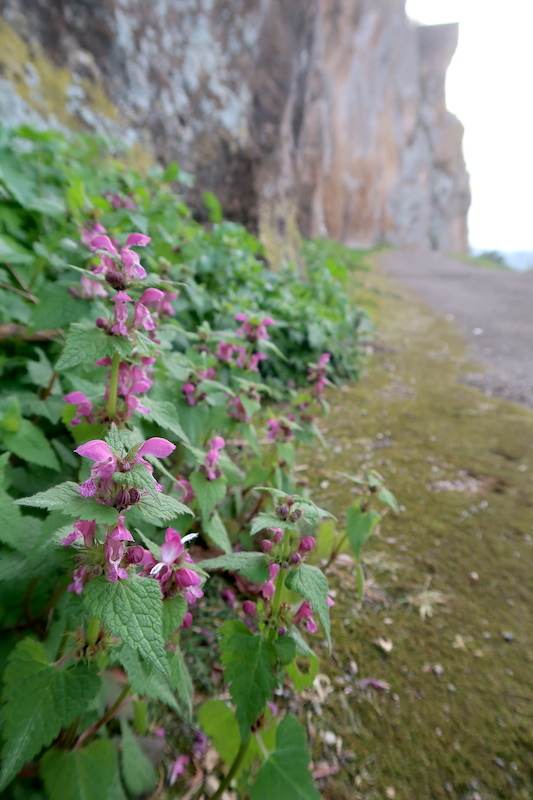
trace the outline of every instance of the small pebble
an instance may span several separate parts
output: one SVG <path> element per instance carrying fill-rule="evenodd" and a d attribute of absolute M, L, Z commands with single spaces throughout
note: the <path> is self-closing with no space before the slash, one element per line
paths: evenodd
<path fill-rule="evenodd" d="M 435 675 L 440 676 L 444 673 L 444 669 L 442 665 L 438 663 L 433 666 L 433 671 Z"/>
<path fill-rule="evenodd" d="M 506 642 L 510 643 L 514 642 L 515 638 L 513 634 L 509 632 L 505 631 L 501 633 L 503 638 Z"/>
<path fill-rule="evenodd" d="M 449 793 L 452 793 L 453 791 L 453 786 L 450 782 L 446 782 L 444 785 L 445 790 Z"/>
<path fill-rule="evenodd" d="M 337 741 L 337 736 L 331 731 L 326 731 L 322 733 L 322 738 L 325 744 L 331 746 L 333 746 Z"/>
<path fill-rule="evenodd" d="M 479 576 L 477 572 L 474 571 L 470 573 L 469 577 L 471 581 L 475 582 L 479 580 Z"/>

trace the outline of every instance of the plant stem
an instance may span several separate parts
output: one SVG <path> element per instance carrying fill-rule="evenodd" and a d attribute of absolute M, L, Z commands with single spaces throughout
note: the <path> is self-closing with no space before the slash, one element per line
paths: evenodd
<path fill-rule="evenodd" d="M 114 419 L 116 415 L 117 403 L 118 379 L 120 360 L 120 355 L 118 352 L 114 352 L 112 359 L 109 387 L 109 393 L 107 405 L 107 415 L 110 420 Z"/>
<path fill-rule="evenodd" d="M 80 748 L 84 741 L 95 733 L 112 718 L 126 699 L 131 690 L 129 683 L 126 683 L 117 699 L 104 715 L 95 723 L 84 731 L 77 740 L 74 750 L 80 749 Z"/>
<path fill-rule="evenodd" d="M 99 632 L 100 632 L 101 622 L 99 618 L 90 618 L 87 627 L 86 636 L 86 640 L 89 645 L 93 645 L 97 643 Z"/>
<path fill-rule="evenodd" d="M 250 741 L 250 734 L 247 738 L 244 742 L 243 741 L 240 747 L 233 763 L 229 771 L 210 800 L 218 800 L 229 786 L 242 763 L 246 754 Z"/>
<path fill-rule="evenodd" d="M 281 567 L 275 582 L 275 592 L 272 603 L 271 612 L 271 620 L 275 622 L 277 618 L 280 609 L 282 592 L 285 582 L 285 571 Z M 269 627 L 267 631 L 267 638 L 270 642 L 277 638 L 277 627 Z"/>

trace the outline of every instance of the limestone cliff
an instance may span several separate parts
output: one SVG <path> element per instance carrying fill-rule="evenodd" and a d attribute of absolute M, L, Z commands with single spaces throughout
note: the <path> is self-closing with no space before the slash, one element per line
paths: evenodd
<path fill-rule="evenodd" d="M 402 0 L 100 0 L 3 0 L 0 27 L 0 116 L 5 123 L 32 121 L 53 126 L 88 128 L 112 134 L 166 161 L 175 158 L 198 178 L 189 200 L 198 202 L 199 191 L 217 192 L 229 217 L 259 228 L 272 258 L 294 256 L 299 229 L 306 235 L 328 235 L 350 244 L 364 246 L 380 243 L 419 245 L 450 251 L 467 250 L 466 215 L 469 203 L 468 180 L 461 151 L 462 126 L 445 108 L 444 75 L 456 45 L 457 26 L 418 27 L 406 17 Z"/>

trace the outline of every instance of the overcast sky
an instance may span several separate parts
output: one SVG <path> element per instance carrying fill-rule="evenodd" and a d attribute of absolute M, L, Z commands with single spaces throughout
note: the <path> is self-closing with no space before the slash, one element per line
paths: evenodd
<path fill-rule="evenodd" d="M 533 250 L 533 0 L 407 0 L 406 9 L 409 16 L 425 24 L 460 22 L 459 45 L 448 72 L 446 88 L 448 109 L 457 115 L 465 127 L 464 152 L 471 178 L 472 204 L 469 216 L 470 244 L 476 248 L 510 250 Z"/>

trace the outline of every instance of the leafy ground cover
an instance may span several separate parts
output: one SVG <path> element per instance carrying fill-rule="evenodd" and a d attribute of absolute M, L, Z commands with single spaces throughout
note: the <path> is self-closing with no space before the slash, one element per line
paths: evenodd
<path fill-rule="evenodd" d="M 319 501 L 328 508 L 345 507 L 356 487 L 338 474 L 376 468 L 403 504 L 399 515 L 387 517 L 383 530 L 371 538 L 366 553 L 367 593 L 361 606 L 350 556 L 346 552 L 328 574 L 337 580 L 337 614 L 332 625 L 335 657 L 320 668 L 324 676 L 307 698 L 307 708 L 321 709 L 323 716 L 314 719 L 314 762 L 325 776 L 321 783 L 323 797 L 410 800 L 415 797 L 476 799 L 531 798 L 533 790 L 532 732 L 533 696 L 531 685 L 533 618 L 531 614 L 531 557 L 533 542 L 531 489 L 533 412 L 529 409 L 483 395 L 461 383 L 461 375 L 472 369 L 463 343 L 453 327 L 420 304 L 412 294 L 377 273 L 355 280 L 358 298 L 363 290 L 378 332 L 368 370 L 359 384 L 330 394 L 331 414 L 321 429 L 328 446 L 303 458 Z"/>

